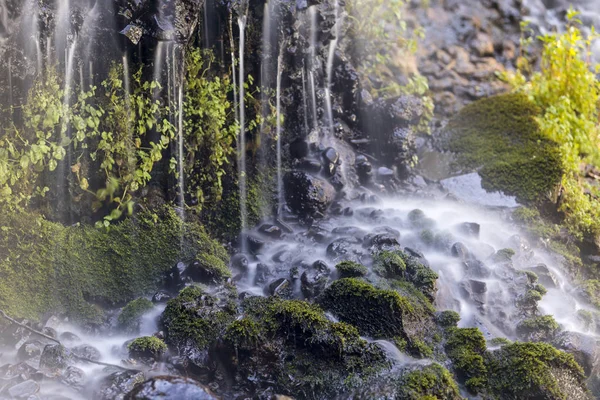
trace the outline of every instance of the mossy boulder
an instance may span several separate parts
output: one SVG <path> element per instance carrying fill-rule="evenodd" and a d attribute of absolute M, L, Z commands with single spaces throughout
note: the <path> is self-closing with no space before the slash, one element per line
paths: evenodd
<path fill-rule="evenodd" d="M 167 346 L 164 341 L 156 337 L 150 336 L 146 337 L 135 338 L 127 347 L 129 352 L 129 357 L 133 359 L 146 360 L 159 360 L 164 355 L 167 350 Z"/>
<path fill-rule="evenodd" d="M 372 285 L 354 278 L 346 278 L 334 282 L 325 292 L 320 301 L 324 308 L 332 312 L 341 320 L 356 326 L 362 334 L 377 338 L 406 337 L 403 327 L 403 318 L 415 310 L 408 300 L 392 290 L 386 290 L 378 289 Z"/>
<path fill-rule="evenodd" d="M 450 328 L 447 332 L 447 338 L 445 346 L 446 353 L 453 363 L 453 366 L 460 382 L 465 384 L 468 390 L 473 393 L 477 393 L 485 389 L 487 382 L 487 368 L 485 364 L 484 357 L 487 348 L 485 340 L 480 330 L 476 328 Z"/>
<path fill-rule="evenodd" d="M 119 315 L 117 321 L 120 329 L 130 333 L 135 333 L 139 332 L 141 320 L 144 314 L 151 310 L 153 308 L 153 304 L 150 300 L 143 298 L 139 298 L 132 301 L 125 306 Z"/>
<path fill-rule="evenodd" d="M 373 257 L 373 269 L 376 274 L 384 278 L 390 279 L 403 280 L 410 282 L 418 289 L 429 299 L 433 301 L 435 297 L 436 287 L 436 282 L 439 276 L 432 270 L 423 264 L 417 258 L 397 249 L 396 251 L 384 251 L 376 253 Z"/>
<path fill-rule="evenodd" d="M 488 353 L 486 357 L 486 364 L 488 371 L 488 378 L 489 390 L 495 397 L 510 400 L 558 399 L 563 400 L 586 400 L 592 398 L 585 387 L 585 377 L 581 368 L 571 355 L 558 350 L 546 343 L 514 343 L 492 352 Z"/>
<path fill-rule="evenodd" d="M 150 294 L 160 285 L 163 274 L 174 266 L 178 261 L 195 259 L 198 254 L 210 254 L 226 262 L 228 255 L 224 248 L 209 237 L 202 226 L 190 220 L 184 223 L 170 207 L 153 212 L 143 211 L 121 222 L 112 224 L 109 229 L 99 229 L 86 225 L 66 226 L 49 221 L 38 215 L 17 212 L 11 213 L 7 212 L 0 215 L 0 255 L 0 268 L 3 278 L 0 282 L 0 307 L 12 316 L 36 319 L 46 312 L 63 312 L 74 321 L 101 323 L 103 316 L 101 307 L 121 306 L 138 297 Z"/>
<path fill-rule="evenodd" d="M 565 169 L 562 159 L 559 146 L 542 135 L 536 117 L 540 116 L 540 110 L 523 94 L 505 94 L 480 100 L 464 107 L 448 124 L 446 128 L 449 138 L 446 149 L 457 154 L 457 170 L 477 170 L 482 178 L 482 186 L 489 191 L 501 191 L 506 194 L 515 196 L 522 203 L 535 203 L 546 199 L 548 194 L 554 191 L 560 183 Z"/>
<path fill-rule="evenodd" d="M 338 395 L 363 384 L 369 379 L 390 366 L 383 351 L 376 344 L 371 344 L 361 338 L 356 328 L 343 322 L 336 323 L 328 320 L 323 311 L 319 306 L 303 301 L 275 298 L 251 297 L 243 300 L 244 317 L 231 323 L 225 330 L 224 339 L 224 347 L 216 349 L 221 359 L 230 359 L 232 364 L 227 367 L 235 373 L 237 382 L 246 385 L 251 382 L 250 378 L 257 375 L 264 378 L 257 382 L 258 388 L 253 389 L 272 387 L 278 393 L 305 398 L 318 399 L 333 398 Z"/>
<path fill-rule="evenodd" d="M 195 282 L 206 284 L 221 284 L 227 281 L 232 275 L 226 262 L 220 257 L 213 254 L 205 253 L 201 253 L 196 256 L 196 259 L 186 268 L 185 274 Z"/>
<path fill-rule="evenodd" d="M 373 260 L 373 270 L 379 275 L 385 278 L 393 278 L 398 279 L 404 277 L 406 270 L 406 265 L 403 258 L 400 254 L 402 252 L 390 251 L 383 251 L 374 255 Z"/>
<path fill-rule="evenodd" d="M 534 342 L 545 341 L 551 341 L 559 330 L 559 326 L 552 315 L 544 315 L 523 320 L 517 325 L 516 332 L 521 340 Z"/>
<path fill-rule="evenodd" d="M 235 293 L 232 289 L 224 288 L 221 293 L 210 293 L 198 286 L 189 286 L 181 291 L 176 298 L 169 300 L 161 318 L 161 323 L 165 333 L 165 342 L 183 352 L 192 350 L 199 351 L 204 350 L 214 341 L 218 338 L 227 325 L 233 321 L 237 313 L 235 301 Z"/>
<path fill-rule="evenodd" d="M 432 400 L 436 399 L 453 400 L 462 400 L 458 387 L 452 376 L 448 370 L 437 363 L 433 363 L 428 365 L 409 368 L 404 369 L 398 373 L 384 375 L 380 378 L 374 380 L 364 387 L 356 391 L 348 398 L 369 400 L 390 399 L 415 400 Z"/>
<path fill-rule="evenodd" d="M 364 266 L 358 263 L 351 261 L 343 261 L 336 265 L 336 269 L 338 272 L 341 278 L 363 277 L 368 274 L 368 269 Z"/>

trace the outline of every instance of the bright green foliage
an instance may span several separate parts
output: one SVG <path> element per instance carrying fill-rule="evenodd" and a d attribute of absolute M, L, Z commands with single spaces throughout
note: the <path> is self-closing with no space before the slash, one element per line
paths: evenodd
<path fill-rule="evenodd" d="M 118 323 L 120 328 L 126 331 L 133 332 L 138 332 L 142 316 L 154 307 L 150 300 L 143 298 L 139 298 L 132 301 L 125 306 L 118 317 Z"/>
<path fill-rule="evenodd" d="M 535 203 L 552 197 L 561 181 L 565 167 L 559 146 L 542 133 L 536 118 L 539 114 L 539 108 L 525 96 L 521 94 L 507 94 L 480 100 L 465 107 L 449 122 L 447 129 L 452 135 L 447 148 L 458 155 L 457 164 L 458 169 L 477 169 L 482 178 L 482 186 L 488 191 L 502 191 L 507 194 L 516 196 L 519 201 L 527 203 Z"/>
<path fill-rule="evenodd" d="M 167 351 L 167 347 L 165 343 L 160 339 L 156 337 L 152 336 L 147 336 L 134 339 L 131 343 L 128 344 L 129 356 L 134 359 L 143 358 L 151 358 L 157 360 L 161 358 L 163 354 Z"/>
<path fill-rule="evenodd" d="M 529 63 L 524 59 L 519 72 L 502 76 L 517 90 L 525 93 L 541 110 L 541 115 L 537 118 L 544 136 L 558 143 L 561 151 L 561 158 L 566 170 L 561 182 L 563 190 L 561 197 L 560 210 L 565 213 L 567 225 L 572 232 L 580 237 L 586 234 L 600 232 L 600 204 L 585 193 L 590 187 L 583 181 L 580 170 L 582 161 L 600 166 L 600 129 L 598 121 L 598 107 L 600 100 L 600 84 L 590 64 L 592 42 L 598 37 L 594 31 L 586 38 L 578 27 L 577 13 L 570 9 L 569 16 L 569 23 L 565 32 L 541 37 L 544 47 L 540 71 L 529 76 Z"/>
<path fill-rule="evenodd" d="M 213 204 L 220 201 L 223 189 L 221 178 L 225 172 L 224 166 L 235 151 L 234 147 L 236 135 L 239 129 L 238 125 L 229 123 L 231 119 L 232 107 L 228 99 L 228 95 L 232 88 L 228 77 L 211 76 L 210 66 L 214 59 L 213 53 L 195 48 L 188 52 L 186 56 L 186 87 L 183 110 L 184 116 L 184 126 L 185 148 L 186 157 L 184 171 L 187 180 L 186 185 L 188 194 L 197 201 L 200 208 L 207 200 Z"/>
<path fill-rule="evenodd" d="M 49 70 L 46 79 L 37 81 L 33 86 L 29 95 L 28 102 L 23 106 L 24 126 L 17 128 L 12 121 L 2 121 L 0 137 L 0 205 L 27 205 L 35 195 L 44 196 L 49 189 L 39 182 L 40 173 L 45 170 L 54 171 L 59 163 L 65 156 L 65 138 L 61 123 L 66 110 L 63 106 L 62 101 L 64 93 L 61 89 L 55 70 Z"/>
<path fill-rule="evenodd" d="M 0 272 L 3 278 L 0 282 L 0 308 L 16 317 L 36 319 L 46 312 L 63 312 L 73 320 L 98 322 L 102 315 L 100 306 L 120 306 L 140 296 L 151 294 L 157 287 L 163 274 L 174 266 L 179 261 L 192 261 L 200 253 L 211 254 L 224 261 L 228 259 L 228 254 L 220 244 L 209 237 L 201 226 L 191 221 L 183 223 L 173 210 L 165 209 L 157 214 L 141 213 L 118 223 L 112 224 L 110 229 L 98 229 L 86 225 L 64 226 L 27 213 L 0 213 Z"/>
<path fill-rule="evenodd" d="M 456 311 L 447 310 L 439 313 L 436 317 L 436 319 L 439 325 L 445 328 L 451 328 L 456 327 L 460 320 L 460 316 Z"/>
<path fill-rule="evenodd" d="M 585 378 L 582 370 L 571 355 L 560 351 L 545 343 L 512 343 L 486 355 L 486 365 L 489 372 L 489 390 L 498 398 L 510 400 L 525 399 L 555 399 L 586 398 Z"/>
<path fill-rule="evenodd" d="M 476 393 L 485 388 L 487 380 L 487 369 L 484 363 L 484 356 L 486 349 L 486 342 L 480 330 L 476 328 L 450 328 L 447 332 L 447 341 L 445 346 L 448 357 L 452 360 L 454 367 L 459 378 L 471 392 Z"/>

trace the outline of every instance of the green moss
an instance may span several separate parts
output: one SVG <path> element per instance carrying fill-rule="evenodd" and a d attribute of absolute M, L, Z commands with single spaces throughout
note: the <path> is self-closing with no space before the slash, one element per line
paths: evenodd
<path fill-rule="evenodd" d="M 501 337 L 497 337 L 490 340 L 489 341 L 490 345 L 493 346 L 502 346 L 507 345 L 512 343 L 509 339 Z"/>
<path fill-rule="evenodd" d="M 399 252 L 383 251 L 376 254 L 373 261 L 373 268 L 374 272 L 383 277 L 388 278 L 403 278 L 406 270 L 406 265 L 403 258 Z"/>
<path fill-rule="evenodd" d="M 534 284 L 539 280 L 537 279 L 539 279 L 537 274 L 531 271 L 524 271 L 524 274 L 527 276 L 529 283 Z"/>
<path fill-rule="evenodd" d="M 600 280 L 587 280 L 582 285 L 585 294 L 589 302 L 595 306 L 600 308 Z"/>
<path fill-rule="evenodd" d="M 401 296 L 395 291 L 378 289 L 369 284 L 353 278 L 346 278 L 334 282 L 324 293 L 321 299 L 321 303 L 326 309 L 331 311 L 341 320 L 356 326 L 362 334 L 381 338 L 406 337 L 403 328 L 403 318 L 409 314 L 414 313 L 414 308 L 407 299 Z"/>
<path fill-rule="evenodd" d="M 131 343 L 128 344 L 129 356 L 134 359 L 143 358 L 152 358 L 156 360 L 160 359 L 167 350 L 166 344 L 160 339 L 153 336 L 147 336 L 134 339 Z"/>
<path fill-rule="evenodd" d="M 258 324 L 253 320 L 249 318 L 243 318 L 235 321 L 227 327 L 223 338 L 230 343 L 236 348 L 254 348 L 260 341 L 261 332 Z"/>
<path fill-rule="evenodd" d="M 506 399 L 562 399 L 575 398 L 576 391 L 585 392 L 585 378 L 582 370 L 571 355 L 560 351 L 545 343 L 513 343 L 488 354 L 486 358 L 486 364 L 489 371 L 489 387 L 492 393 L 499 398 Z M 566 380 L 566 386 L 561 385 L 562 380 Z"/>
<path fill-rule="evenodd" d="M 458 387 L 451 374 L 445 368 L 438 364 L 434 363 L 403 375 L 399 383 L 395 398 L 400 399 L 414 400 L 433 399 L 461 399 L 460 393 Z"/>
<path fill-rule="evenodd" d="M 470 169 L 479 169 L 483 187 L 490 191 L 502 191 L 507 194 L 516 196 L 519 201 L 525 203 L 534 203 L 542 200 L 559 185 L 565 169 L 563 163 L 559 146 L 543 136 L 535 119 L 539 114 L 540 110 L 522 94 L 507 94 L 484 99 L 466 106 L 448 123 L 447 130 L 452 134 L 447 149 L 458 154 L 459 167 Z"/>
<path fill-rule="evenodd" d="M 237 342 L 257 335 L 260 340 L 260 345 L 239 347 L 236 354 L 238 371 L 245 377 L 254 376 L 258 373 L 269 378 L 279 392 L 302 393 L 305 398 L 332 398 L 347 390 L 363 385 L 366 380 L 390 366 L 383 352 L 377 345 L 362 340 L 356 327 L 343 322 L 335 323 L 328 320 L 320 307 L 303 301 L 274 298 L 251 297 L 244 300 L 242 304 L 245 314 L 242 320 L 234 322 L 227 330 L 226 336 L 233 336 Z"/>
<path fill-rule="evenodd" d="M 202 281 L 215 283 L 219 284 L 224 282 L 232 276 L 227 264 L 222 258 L 210 253 L 199 253 L 195 260 L 198 264 L 198 268 L 201 272 L 199 277 Z"/>
<path fill-rule="evenodd" d="M 517 325 L 516 330 L 517 334 L 524 340 L 531 341 L 547 341 L 553 338 L 560 327 L 552 315 L 548 315 L 531 318 L 522 321 Z"/>
<path fill-rule="evenodd" d="M 236 315 L 236 308 L 229 298 L 222 299 L 207 293 L 201 288 L 197 286 L 190 286 L 181 291 L 176 298 L 169 300 L 162 316 L 162 323 L 165 333 L 165 340 L 169 345 L 179 346 L 191 341 L 196 346 L 201 349 L 206 347 L 216 339 L 227 325 L 233 321 Z"/>
<path fill-rule="evenodd" d="M 3 278 L 0 282 L 0 307 L 13 316 L 34 319 L 47 312 L 63 312 L 74 321 L 101 323 L 102 312 L 98 306 L 121 306 L 138 297 L 150 294 L 157 288 L 164 273 L 172 268 L 179 261 L 192 261 L 198 253 L 210 254 L 224 261 L 228 259 L 228 254 L 222 246 L 210 238 L 201 226 L 190 219 L 184 224 L 172 209 L 165 208 L 153 213 L 145 211 L 121 222 L 111 224 L 110 229 L 99 229 L 85 225 L 66 226 L 48 221 L 40 216 L 18 212 L 0 214 L 0 273 Z"/>
<path fill-rule="evenodd" d="M 547 294 L 547 290 L 544 286 L 540 284 L 536 284 L 535 286 L 534 284 L 533 290 L 537 291 L 542 296 L 546 295 Z"/>
<path fill-rule="evenodd" d="M 421 231 L 419 235 L 421 239 L 426 245 L 430 246 L 434 244 L 435 236 L 435 235 L 432 230 L 428 229 L 426 229 Z"/>
<path fill-rule="evenodd" d="M 144 314 L 153 308 L 153 304 L 150 300 L 143 298 L 139 298 L 132 301 L 125 306 L 118 317 L 118 324 L 121 329 L 130 332 L 138 332 L 141 320 Z"/>
<path fill-rule="evenodd" d="M 588 310 L 581 309 L 577 311 L 577 317 L 578 319 L 582 324 L 585 328 L 587 330 L 591 329 L 593 327 L 595 320 L 594 315 Z"/>
<path fill-rule="evenodd" d="M 451 328 L 456 327 L 460 320 L 460 316 L 457 312 L 448 310 L 447 311 L 443 311 L 439 313 L 436 317 L 437 323 L 444 328 Z"/>
<path fill-rule="evenodd" d="M 497 251 L 491 258 L 493 262 L 498 263 L 506 262 L 510 262 L 513 256 L 516 254 L 514 250 L 509 248 L 505 248 Z"/>
<path fill-rule="evenodd" d="M 474 393 L 477 393 L 485 388 L 487 379 L 487 369 L 485 365 L 483 356 L 486 350 L 486 342 L 480 330 L 476 328 L 450 328 L 447 332 L 447 339 L 445 347 L 447 355 L 452 361 L 458 377 L 460 381 L 464 382 L 468 390 Z"/>
<path fill-rule="evenodd" d="M 429 358 L 433 356 L 434 352 L 433 348 L 421 339 L 412 338 L 409 343 L 408 347 L 410 350 L 411 354 L 414 354 L 422 358 Z"/>
<path fill-rule="evenodd" d="M 517 299 L 517 306 L 526 309 L 537 309 L 537 303 L 542 299 L 543 295 L 536 290 L 530 289 L 524 294 Z"/>
<path fill-rule="evenodd" d="M 336 265 L 336 268 L 342 278 L 361 277 L 367 275 L 368 269 L 364 266 L 355 262 L 351 261 L 344 261 Z"/>

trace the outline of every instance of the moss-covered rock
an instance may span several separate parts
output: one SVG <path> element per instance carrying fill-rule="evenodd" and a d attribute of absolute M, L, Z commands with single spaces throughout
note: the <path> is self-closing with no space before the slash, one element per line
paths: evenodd
<path fill-rule="evenodd" d="M 486 387 L 487 381 L 487 370 L 484 360 L 484 355 L 486 351 L 486 342 L 480 330 L 476 328 L 450 328 L 447 332 L 447 338 L 445 347 L 448 357 L 452 360 L 454 368 L 459 379 L 459 382 L 463 382 L 469 391 L 476 393 L 480 392 Z"/>
<path fill-rule="evenodd" d="M 438 324 L 444 328 L 450 328 L 457 327 L 458 322 L 459 322 L 461 317 L 457 312 L 449 310 L 440 312 L 436 316 L 436 320 Z"/>
<path fill-rule="evenodd" d="M 401 279 L 404 278 L 406 270 L 406 265 L 403 258 L 400 254 L 402 252 L 390 251 L 383 251 L 374 255 L 373 260 L 373 269 L 375 273 L 385 278 Z"/>
<path fill-rule="evenodd" d="M 398 386 L 398 390 L 396 393 L 396 398 L 411 400 L 436 399 L 458 400 L 463 398 L 460 395 L 457 385 L 452 376 L 446 369 L 438 364 L 435 363 L 412 371 L 402 376 Z"/>
<path fill-rule="evenodd" d="M 183 223 L 172 208 L 164 208 L 154 213 L 145 211 L 121 222 L 112 224 L 109 229 L 99 229 L 86 225 L 65 226 L 46 220 L 40 216 L 18 212 L 14 213 L 1 213 L 0 218 L 0 270 L 3 278 L 0 282 L 0 307 L 12 316 L 36 319 L 48 311 L 64 312 L 74 321 L 101 322 L 102 312 L 98 306 L 120 306 L 142 295 L 151 294 L 160 283 L 163 273 L 171 269 L 178 261 L 195 259 L 198 254 L 210 254 L 226 262 L 228 255 L 221 245 L 210 238 L 200 224 L 191 221 Z"/>
<path fill-rule="evenodd" d="M 538 108 L 522 94 L 507 94 L 481 100 L 467 106 L 447 124 L 446 131 L 451 135 L 446 148 L 458 154 L 458 169 L 478 169 L 482 179 L 482 185 L 486 190 L 503 192 L 517 197 L 518 201 L 533 203 L 544 199 L 547 194 L 554 191 L 561 181 L 564 172 L 564 168 L 559 146 L 543 136 L 535 119 L 539 114 Z"/>
<path fill-rule="evenodd" d="M 412 400 L 462 400 L 458 387 L 452 376 L 447 369 L 436 363 L 423 366 L 412 366 L 390 374 L 385 374 L 367 383 L 368 384 L 349 395 L 342 398 L 362 399 L 367 400 L 393 399 Z"/>
<path fill-rule="evenodd" d="M 334 282 L 325 292 L 320 301 L 324 308 L 331 311 L 343 321 L 356 326 L 362 334 L 380 338 L 406 337 L 403 327 L 403 317 L 413 313 L 414 309 L 408 300 L 392 290 L 381 290 L 365 282 L 352 278 L 346 278 Z"/>
<path fill-rule="evenodd" d="M 127 332 L 134 333 L 139 332 L 140 325 L 143 315 L 153 308 L 153 304 L 150 300 L 143 298 L 139 298 L 132 301 L 125 306 L 118 317 L 118 321 L 119 328 Z"/>
<path fill-rule="evenodd" d="M 222 258 L 213 254 L 205 253 L 201 253 L 197 255 L 195 260 L 190 264 L 186 270 L 186 274 L 194 281 L 206 284 L 219 284 L 223 283 L 232 276 L 227 264 Z"/>
<path fill-rule="evenodd" d="M 167 350 L 167 345 L 161 339 L 151 336 L 146 337 L 135 338 L 131 343 L 128 344 L 129 357 L 134 359 L 147 360 L 145 359 L 157 360 L 161 358 Z"/>
<path fill-rule="evenodd" d="M 489 390 L 495 397 L 510 400 L 556 399 L 573 400 L 591 399 L 585 385 L 585 378 L 582 370 L 571 355 L 560 351 L 548 344 L 542 343 L 513 343 L 493 352 L 488 353 L 486 357 L 486 365 L 489 373 L 488 378 Z"/>
<path fill-rule="evenodd" d="M 336 269 L 338 272 L 341 278 L 345 278 L 360 277 L 367 275 L 368 269 L 364 266 L 355 262 L 351 261 L 343 261 L 336 265 Z"/>
<path fill-rule="evenodd" d="M 539 341 L 551 341 L 559 330 L 559 326 L 552 315 L 546 315 L 530 318 L 519 322 L 516 329 L 517 334 L 521 340 L 538 342 Z"/>
<path fill-rule="evenodd" d="M 226 292 L 222 297 L 208 293 L 199 286 L 191 286 L 182 290 L 176 298 L 169 300 L 162 316 L 161 321 L 165 334 L 166 343 L 180 349 L 191 347 L 198 349 L 205 349 L 218 338 L 227 325 L 235 319 L 236 313 L 236 306 L 234 302 L 235 294 Z"/>
<path fill-rule="evenodd" d="M 384 278 L 408 281 L 423 293 L 429 300 L 433 301 L 435 296 L 436 288 L 436 282 L 439 276 L 435 272 L 428 267 L 422 264 L 417 258 L 407 254 L 402 251 L 397 250 L 395 251 L 383 251 L 375 254 L 373 258 L 373 269 L 376 274 Z"/>
<path fill-rule="evenodd" d="M 360 337 L 357 328 L 343 322 L 337 323 L 329 321 L 320 307 L 303 301 L 274 298 L 251 297 L 243 300 L 244 317 L 231 323 L 227 328 L 224 337 L 226 347 L 218 349 L 221 358 L 226 354 L 231 354 L 230 359 L 232 363 L 229 367 L 236 375 L 241 385 L 247 385 L 252 377 L 258 375 L 263 377 L 257 384 L 259 388 L 270 386 L 279 393 L 313 399 L 323 399 L 332 398 L 362 384 L 389 366 L 384 353 L 377 345 L 368 343 Z M 231 353 L 232 347 L 236 351 Z"/>

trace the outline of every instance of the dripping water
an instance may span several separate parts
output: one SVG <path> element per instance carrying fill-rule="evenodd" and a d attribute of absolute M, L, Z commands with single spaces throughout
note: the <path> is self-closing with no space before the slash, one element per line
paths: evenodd
<path fill-rule="evenodd" d="M 10 112 L 12 116 L 13 110 L 13 104 L 14 106 L 13 99 L 13 95 L 12 74 L 12 60 L 10 57 L 8 60 L 8 76 L 9 96 L 9 102 Z"/>
<path fill-rule="evenodd" d="M 335 0 L 334 6 L 335 14 L 335 37 L 330 43 L 326 72 L 327 74 L 327 79 L 325 91 L 325 96 L 328 119 L 328 124 L 329 128 L 328 132 L 330 141 L 334 136 L 334 126 L 332 105 L 331 96 L 331 91 L 333 68 L 335 53 L 340 36 L 340 29 L 342 21 L 339 11 L 339 0 Z M 326 145 L 331 144 L 326 141 Z"/>
<path fill-rule="evenodd" d="M 246 184 L 247 180 L 246 169 L 246 154 L 245 131 L 245 91 L 244 86 L 245 82 L 244 71 L 245 30 L 246 26 L 246 17 L 245 15 L 238 18 L 239 32 L 239 89 L 238 93 L 239 97 L 239 116 L 240 126 L 238 142 L 239 162 L 238 161 L 239 175 L 240 207 L 241 227 L 242 234 L 247 231 L 247 191 Z M 246 239 L 242 240 L 242 252 L 246 252 Z"/>
<path fill-rule="evenodd" d="M 302 82 L 302 90 L 303 108 L 304 126 L 306 134 L 308 134 L 309 130 L 308 119 L 308 113 L 307 96 L 307 92 L 306 77 L 305 68 L 302 68 L 301 74 Z"/>
<path fill-rule="evenodd" d="M 183 123 L 183 82 L 180 82 L 178 92 L 178 169 L 179 204 L 181 209 L 181 218 L 185 221 L 185 202 L 184 191 L 185 187 L 184 176 L 184 158 Z"/>
<path fill-rule="evenodd" d="M 317 130 L 318 124 L 317 106 L 316 95 L 316 90 L 314 74 L 316 67 L 316 57 L 317 35 L 317 19 L 316 6 L 309 7 L 310 25 L 310 45 L 309 80 L 309 87 L 311 94 L 312 116 L 313 128 Z"/>
<path fill-rule="evenodd" d="M 284 202 L 283 182 L 282 173 L 282 130 L 281 123 L 282 125 L 281 116 L 281 85 L 282 71 L 283 49 L 285 46 L 281 45 L 277 65 L 277 78 L 276 101 L 276 116 L 277 120 L 276 124 L 277 148 L 277 187 L 278 203 L 277 214 L 281 215 Z"/>

